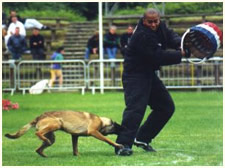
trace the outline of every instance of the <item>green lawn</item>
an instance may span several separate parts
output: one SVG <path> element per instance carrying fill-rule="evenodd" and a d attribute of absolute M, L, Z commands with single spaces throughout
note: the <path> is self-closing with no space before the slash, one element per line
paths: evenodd
<path fill-rule="evenodd" d="M 70 135 L 60 131 L 56 132 L 56 141 L 54 145 L 46 149 L 45 153 L 49 158 L 43 158 L 34 152 L 37 147 L 42 143 L 34 134 L 34 129 L 30 130 L 27 134 L 16 140 L 11 140 L 4 137 L 4 133 L 11 133 L 16 131 L 22 126 L 30 121 L 45 111 L 65 109 L 69 109 L 83 111 L 87 111 L 102 116 L 108 117 L 118 122 L 121 122 L 121 118 L 124 107 L 123 92 L 107 92 L 103 95 L 99 94 L 93 95 L 87 93 L 83 96 L 79 93 L 45 93 L 41 95 L 27 95 L 18 94 L 11 96 L 3 94 L 3 98 L 9 97 L 14 102 L 18 102 L 20 106 L 20 110 L 2 111 L 2 162 L 3 166 L 126 166 L 218 166 L 223 166 L 223 111 L 222 92 L 193 92 L 182 92 L 174 91 L 170 93 L 174 99 L 176 107 L 176 111 L 170 121 L 157 137 L 153 140 L 152 145 L 157 151 L 156 153 L 147 153 L 138 148 L 133 147 L 134 154 L 128 157 L 115 156 L 113 147 L 92 137 L 81 137 L 79 140 L 79 149 L 80 155 L 76 157 L 72 155 L 72 144 Z M 110 135 L 109 138 L 115 141 L 116 135 Z M 149 114 L 150 110 L 148 109 L 145 117 Z"/>

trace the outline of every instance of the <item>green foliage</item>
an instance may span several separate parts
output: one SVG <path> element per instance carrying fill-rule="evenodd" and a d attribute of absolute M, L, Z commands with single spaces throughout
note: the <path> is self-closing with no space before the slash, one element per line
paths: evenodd
<path fill-rule="evenodd" d="M 221 12 L 223 11 L 223 7 L 222 2 L 218 3 L 220 2 L 166 2 L 165 5 L 165 14 L 186 14 L 205 13 L 212 13 Z M 146 9 L 149 8 L 154 8 L 156 7 L 152 4 L 154 3 L 141 3 L 142 5 L 139 4 L 138 6 L 132 6 L 132 7 L 128 5 L 127 6 L 123 3 L 121 3 L 121 8 L 116 11 L 115 14 L 118 15 L 132 15 L 143 14 Z M 158 8 L 161 9 L 162 9 L 162 3 L 156 3 Z"/>
<path fill-rule="evenodd" d="M 2 111 L 2 165 L 5 166 L 223 166 L 223 96 L 222 92 L 180 92 L 170 92 L 173 98 L 176 106 L 176 110 L 173 116 L 165 127 L 154 140 L 151 145 L 158 151 L 155 153 L 147 153 L 138 147 L 133 147 L 134 153 L 131 157 L 120 157 L 115 155 L 113 147 L 92 137 L 79 137 L 79 148 L 80 156 L 76 157 L 72 155 L 72 149 L 71 136 L 61 131 L 56 132 L 56 143 L 44 151 L 47 156 L 48 154 L 48 158 L 42 158 L 34 152 L 36 148 L 41 145 L 41 141 L 34 135 L 35 129 L 32 129 L 19 139 L 11 140 L 4 137 L 4 133 L 12 133 L 45 111 L 68 109 L 83 111 L 87 111 L 98 115 L 108 117 L 120 123 L 123 111 L 125 107 L 123 93 L 119 92 L 107 92 L 103 95 L 98 93 L 94 95 L 87 93 L 83 96 L 79 93 L 46 93 L 39 95 L 23 95 L 20 93 L 9 97 L 12 102 L 18 102 L 20 106 L 20 110 Z M 115 135 L 108 136 L 111 140 L 115 141 L 116 137 Z M 149 107 L 146 111 L 145 120 L 150 112 Z M 8 94 L 2 94 L 4 98 Z"/>
<path fill-rule="evenodd" d="M 203 13 L 211 13 L 222 12 L 222 3 L 203 2 L 189 2 L 175 3 L 169 2 L 167 3 L 166 4 L 166 14 L 186 14 Z"/>
<path fill-rule="evenodd" d="M 57 11 L 57 15 L 55 11 L 49 10 L 43 10 L 39 11 L 35 10 L 25 10 L 20 12 L 21 17 L 29 18 L 46 17 L 60 17 L 68 19 L 71 21 L 85 21 L 86 19 L 86 18 L 82 16 L 77 13 L 70 10 L 67 10 L 61 9 Z"/>
<path fill-rule="evenodd" d="M 98 14 L 98 8 L 97 3 L 93 3 L 69 2 L 29 2 L 4 2 L 3 5 L 3 11 L 9 15 L 9 11 L 12 10 L 16 10 L 19 14 L 20 15 L 24 15 L 24 17 L 30 16 L 33 17 L 39 17 L 37 16 L 46 17 L 68 17 L 70 20 L 75 21 L 83 21 L 87 19 L 96 19 Z"/>
<path fill-rule="evenodd" d="M 41 16 L 46 17 L 52 16 L 59 17 L 67 17 L 73 21 L 79 20 L 85 20 L 82 18 L 86 18 L 88 20 L 96 20 L 98 17 L 98 2 L 31 2 L 3 2 L 3 11 L 8 14 L 10 10 L 17 10 L 20 15 L 32 17 L 37 16 L 38 18 L 39 12 Z M 223 6 L 222 2 L 165 2 L 165 14 L 185 14 L 204 13 L 208 13 L 223 12 Z M 146 8 L 154 8 L 153 3 L 145 2 L 120 2 L 118 8 L 114 14 L 119 15 L 132 15 L 143 14 Z M 162 7 L 162 3 L 156 2 L 157 6 L 160 10 Z M 114 3 L 108 3 L 109 6 L 112 7 Z M 103 12 L 105 7 L 105 3 L 103 3 Z"/>
<path fill-rule="evenodd" d="M 19 12 L 23 10 L 31 10 L 35 9 L 39 11 L 43 10 L 47 10 L 51 9 L 56 11 L 60 9 L 64 9 L 65 10 L 66 8 L 65 3 L 51 2 L 4 2 L 3 5 L 3 9 L 6 8 L 10 10 L 17 10 Z"/>
<path fill-rule="evenodd" d="M 145 9 L 144 8 L 140 6 L 137 6 L 133 9 L 127 9 L 117 10 L 115 13 L 115 15 L 140 15 L 144 13 Z"/>

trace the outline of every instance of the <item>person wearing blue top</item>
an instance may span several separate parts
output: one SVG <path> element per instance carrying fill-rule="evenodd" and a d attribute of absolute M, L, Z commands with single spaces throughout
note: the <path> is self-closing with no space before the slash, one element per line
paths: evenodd
<path fill-rule="evenodd" d="M 54 82 L 55 82 L 57 76 L 59 79 L 59 86 L 62 87 L 63 83 L 63 78 L 62 67 L 60 63 L 53 63 L 51 66 L 50 74 L 51 72 L 51 78 L 49 83 L 49 87 L 52 87 Z M 64 53 L 64 49 L 63 47 L 59 47 L 56 51 L 56 53 L 55 51 L 51 57 L 51 60 L 62 60 L 64 59 L 63 55 Z"/>
<path fill-rule="evenodd" d="M 21 28 L 17 27 L 15 29 L 15 34 L 10 37 L 7 43 L 7 46 L 12 55 L 12 58 L 16 60 L 22 59 L 21 58 L 22 54 L 26 51 L 27 47 L 25 36 L 21 35 L 20 33 L 20 29 Z"/>

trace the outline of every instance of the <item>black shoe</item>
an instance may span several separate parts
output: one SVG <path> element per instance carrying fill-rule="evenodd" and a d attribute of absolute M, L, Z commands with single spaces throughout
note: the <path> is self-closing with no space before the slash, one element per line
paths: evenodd
<path fill-rule="evenodd" d="M 51 28 L 47 26 L 42 26 L 42 28 L 40 29 L 45 30 L 51 30 Z"/>
<path fill-rule="evenodd" d="M 132 150 L 128 145 L 124 145 L 124 148 L 120 148 L 119 150 L 119 148 L 115 148 L 115 151 L 116 155 L 123 156 L 128 156 L 132 155 L 133 151 Z"/>
<path fill-rule="evenodd" d="M 148 144 L 144 142 L 138 141 L 135 139 L 134 141 L 134 145 L 143 149 L 147 152 L 156 152 L 156 150 L 155 150 Z"/>

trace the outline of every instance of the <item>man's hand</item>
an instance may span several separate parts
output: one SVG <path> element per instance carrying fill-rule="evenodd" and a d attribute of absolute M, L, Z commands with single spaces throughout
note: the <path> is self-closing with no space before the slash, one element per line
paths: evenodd
<path fill-rule="evenodd" d="M 190 58 L 191 57 L 191 53 L 189 49 L 187 48 L 183 49 L 185 50 L 181 50 L 181 52 L 182 56 L 186 58 Z"/>

